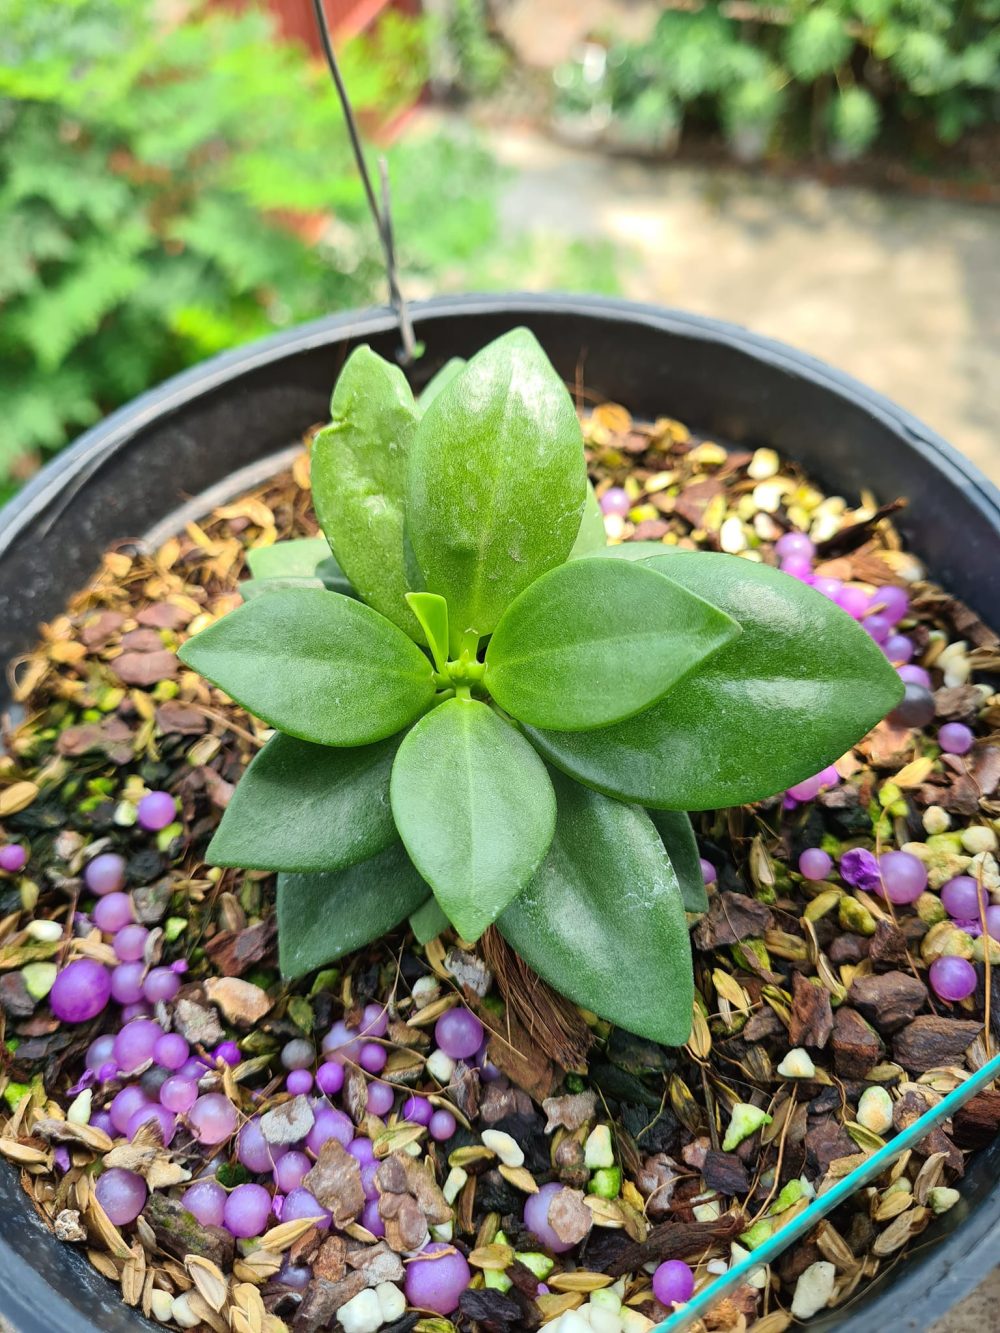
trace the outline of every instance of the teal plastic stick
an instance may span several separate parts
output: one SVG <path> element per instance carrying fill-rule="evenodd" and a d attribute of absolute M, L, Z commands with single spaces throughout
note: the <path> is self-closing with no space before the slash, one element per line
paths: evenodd
<path fill-rule="evenodd" d="M 872 1182 L 897 1160 L 899 1156 L 960 1109 L 964 1103 L 1000 1077 L 999 1054 L 845 1177 L 816 1199 L 800 1214 L 700 1292 L 656 1327 L 651 1333 L 681 1333 L 706 1314 L 713 1305 L 778 1258 L 789 1245 L 802 1238 L 820 1221 L 858 1190 Z"/>

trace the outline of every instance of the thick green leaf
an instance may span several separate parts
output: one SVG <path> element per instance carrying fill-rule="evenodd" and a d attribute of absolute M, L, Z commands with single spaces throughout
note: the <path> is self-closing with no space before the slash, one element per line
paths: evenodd
<path fill-rule="evenodd" d="M 250 548 L 246 554 L 246 563 L 254 579 L 261 580 L 282 577 L 311 577 L 315 575 L 317 565 L 328 558 L 330 553 L 328 544 L 323 537 L 315 537 L 282 541 L 269 545 Z"/>
<path fill-rule="evenodd" d="M 447 929 L 450 923 L 433 895 L 428 898 L 426 902 L 411 915 L 409 924 L 417 941 L 422 945 L 437 937 Z"/>
<path fill-rule="evenodd" d="M 377 856 L 335 872 L 305 875 L 279 874 L 277 886 L 277 914 L 280 970 L 285 979 L 295 979 L 329 963 L 385 934 L 425 903 L 431 893 L 398 842 Z"/>
<path fill-rule="evenodd" d="M 335 746 L 363 745 L 395 734 L 423 712 L 435 694 L 431 665 L 424 653 L 399 629 L 368 606 L 340 594 L 309 588 L 289 588 L 252 599 L 187 641 L 178 652 L 182 660 L 231 695 L 243 707 L 276 728 L 298 738 Z"/>
<path fill-rule="evenodd" d="M 442 594 L 449 603 L 453 654 L 466 631 L 491 633 L 509 602 L 542 573 L 566 560 L 578 535 L 585 498 L 586 476 L 581 433 L 571 398 L 531 332 L 518 328 L 485 347 L 433 401 L 418 425 L 410 452 L 407 497 L 407 532 L 427 589 Z"/>
<path fill-rule="evenodd" d="M 662 840 L 678 880 L 685 911 L 691 913 L 702 913 L 708 911 L 708 896 L 701 865 L 701 860 L 690 819 L 686 813 L 679 811 L 650 809 L 648 813 Z"/>
<path fill-rule="evenodd" d="M 421 627 L 432 654 L 433 659 L 439 671 L 444 671 L 447 665 L 449 643 L 447 602 L 438 594 L 423 592 L 407 592 L 406 599 Z"/>
<path fill-rule="evenodd" d="M 238 784 L 205 856 L 211 864 L 246 868 L 306 872 L 336 870 L 378 854 L 398 839 L 389 804 L 389 777 L 401 736 L 354 748 L 324 747 L 277 732 L 250 764 Z"/>
<path fill-rule="evenodd" d="M 814 590 L 778 570 L 729 555 L 691 551 L 657 557 L 650 565 L 735 617 L 743 627 L 742 636 L 716 654 L 698 672 L 643 714 L 593 733 L 570 735 L 549 730 L 529 733 L 540 752 L 578 780 L 620 798 L 668 809 L 713 809 L 761 799 L 809 777 L 840 756 L 895 706 L 902 694 L 902 683 L 876 644 L 847 614 Z"/>
<path fill-rule="evenodd" d="M 354 350 L 339 377 L 331 403 L 331 423 L 316 436 L 312 446 L 312 488 L 317 517 L 340 565 L 361 597 L 415 638 L 420 638 L 419 628 L 403 597 L 410 586 L 405 573 L 403 551 L 404 507 L 407 458 L 419 413 L 403 373 L 365 346 Z"/>
<path fill-rule="evenodd" d="M 739 624 L 705 600 L 642 564 L 618 560 L 591 559 L 569 562 L 545 574 L 516 598 L 503 615 L 487 647 L 485 684 L 500 706 L 521 722 L 562 731 L 587 731 L 634 715 L 668 692 L 691 671 L 740 634 Z"/>
<path fill-rule="evenodd" d="M 602 512 L 592 484 L 588 480 L 585 505 L 577 537 L 568 559 L 574 559 L 601 551 L 605 548 L 607 541 Z"/>
<path fill-rule="evenodd" d="M 425 411 L 433 400 L 463 371 L 467 363 L 463 358 L 454 357 L 448 360 L 427 384 L 418 397 L 418 405 L 421 411 Z"/>
<path fill-rule="evenodd" d="M 693 999 L 692 963 L 684 907 L 677 879 L 657 831 L 644 811 L 597 794 L 558 774 L 552 774 L 559 804 L 556 831 L 548 854 L 534 879 L 498 920 L 498 927 L 511 946 L 551 985 L 577 1003 L 639 1035 L 670 1045 L 682 1045 L 690 1033 Z"/>
<path fill-rule="evenodd" d="M 432 709 L 404 738 L 393 766 L 390 788 L 392 810 L 399 833 L 416 867 L 431 886 L 441 907 L 465 939 L 475 942 L 536 871 L 550 844 L 555 820 L 555 799 L 545 766 L 520 734 L 481 701 L 453 698 Z"/>

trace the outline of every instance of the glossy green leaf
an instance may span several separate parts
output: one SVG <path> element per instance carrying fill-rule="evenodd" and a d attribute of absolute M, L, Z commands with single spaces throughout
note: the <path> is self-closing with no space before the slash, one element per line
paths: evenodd
<path fill-rule="evenodd" d="M 678 880 L 685 911 L 691 913 L 702 913 L 708 911 L 708 896 L 701 865 L 701 860 L 693 829 L 688 815 L 681 811 L 649 809 L 648 813 L 662 840 Z"/>
<path fill-rule="evenodd" d="M 410 452 L 407 497 L 407 531 L 427 588 L 448 600 L 453 652 L 467 630 L 491 633 L 509 602 L 542 573 L 566 560 L 578 534 L 585 499 L 586 475 L 581 432 L 570 396 L 531 332 L 518 328 L 485 347 L 432 402 L 418 425 Z"/>
<path fill-rule="evenodd" d="M 570 562 L 546 573 L 516 598 L 503 615 L 487 647 L 485 685 L 502 708 L 523 723 L 570 732 L 590 730 L 632 716 L 664 695 L 688 674 L 741 633 L 737 622 L 704 599 L 642 564 L 619 560 L 590 559 Z"/>
<path fill-rule="evenodd" d="M 621 798 L 669 809 L 713 809 L 761 799 L 809 777 L 842 755 L 895 706 L 902 694 L 901 681 L 876 644 L 852 619 L 821 594 L 778 570 L 733 556 L 703 552 L 660 555 L 650 565 L 735 617 L 744 633 L 657 704 L 633 718 L 592 733 L 570 735 L 549 730 L 529 733 L 539 752 L 580 781 Z"/>
<path fill-rule="evenodd" d="M 205 856 L 214 865 L 301 872 L 336 870 L 378 854 L 398 839 L 389 804 L 389 777 L 401 735 L 368 745 L 348 748 L 321 746 L 276 732 L 242 775 Z"/>
<path fill-rule="evenodd" d="M 331 423 L 317 434 L 312 446 L 312 490 L 317 517 L 340 565 L 361 597 L 415 638 L 420 638 L 419 628 L 404 600 L 410 586 L 406 577 L 403 551 L 404 505 L 407 459 L 419 413 L 403 373 L 365 346 L 355 349 L 341 372 L 331 401 Z"/>
<path fill-rule="evenodd" d="M 418 405 L 421 411 L 425 411 L 431 403 L 464 369 L 467 363 L 463 358 L 454 357 L 448 360 L 427 384 L 418 397 Z"/>
<path fill-rule="evenodd" d="M 423 592 L 408 592 L 406 596 L 406 600 L 420 624 L 438 670 L 443 672 L 447 666 L 449 641 L 447 601 L 438 594 Z"/>
<path fill-rule="evenodd" d="M 360 746 L 393 735 L 424 712 L 435 694 L 431 666 L 426 656 L 403 632 L 366 605 L 342 595 L 312 588 L 290 588 L 252 599 L 187 641 L 178 652 L 182 660 L 221 688 L 251 713 L 292 736 L 331 746 Z"/>
<path fill-rule="evenodd" d="M 393 766 L 390 788 L 392 810 L 398 831 L 416 867 L 431 886 L 441 907 L 465 939 L 475 941 L 534 874 L 551 841 L 555 817 L 555 799 L 545 766 L 519 732 L 481 701 L 453 698 L 432 709 L 404 738 Z"/>
<path fill-rule="evenodd" d="M 588 479 L 585 505 L 577 537 L 568 559 L 574 559 L 601 551 L 606 547 L 607 540 L 603 517 L 593 486 Z"/>
<path fill-rule="evenodd" d="M 437 937 L 449 928 L 450 923 L 433 895 L 411 915 L 409 924 L 417 941 L 422 945 Z"/>
<path fill-rule="evenodd" d="M 398 842 L 375 857 L 334 872 L 307 875 L 286 873 L 279 875 L 277 885 L 277 915 L 280 970 L 285 979 L 295 979 L 336 960 L 388 932 L 426 902 L 430 892 Z"/>
<path fill-rule="evenodd" d="M 511 946 L 545 979 L 568 998 L 638 1035 L 670 1045 L 681 1045 L 690 1033 L 693 999 L 692 963 L 684 907 L 677 879 L 657 831 L 644 811 L 605 797 L 553 773 L 559 814 L 550 850 L 536 876 L 498 920 L 498 927 Z"/>
<path fill-rule="evenodd" d="M 314 577 L 317 565 L 330 556 L 329 546 L 323 537 L 315 537 L 276 542 L 270 545 L 253 547 L 246 551 L 246 564 L 254 579 L 261 580 L 282 577 Z"/>

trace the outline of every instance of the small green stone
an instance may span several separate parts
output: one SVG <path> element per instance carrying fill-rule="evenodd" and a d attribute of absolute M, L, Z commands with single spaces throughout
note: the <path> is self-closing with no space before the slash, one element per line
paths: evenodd
<path fill-rule="evenodd" d="M 621 1187 L 621 1168 L 616 1166 L 597 1169 L 593 1174 L 587 1188 L 588 1192 L 609 1200 L 618 1197 Z"/>

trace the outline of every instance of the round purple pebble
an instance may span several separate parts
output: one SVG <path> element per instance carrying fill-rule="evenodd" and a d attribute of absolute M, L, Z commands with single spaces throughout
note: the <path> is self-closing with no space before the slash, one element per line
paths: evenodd
<path fill-rule="evenodd" d="M 465 1257 L 453 1247 L 436 1241 L 426 1246 L 423 1251 L 408 1263 L 405 1282 L 405 1292 L 408 1303 L 418 1309 L 430 1311 L 445 1316 L 457 1310 L 462 1294 L 470 1284 L 472 1275 Z"/>
<path fill-rule="evenodd" d="M 160 831 L 174 821 L 176 813 L 176 804 L 174 798 L 166 791 L 151 791 L 140 800 L 137 807 L 137 819 L 139 826 L 148 831 Z"/>
<path fill-rule="evenodd" d="M 104 966 L 94 960 L 82 958 L 71 962 L 59 972 L 51 988 L 48 999 L 53 1015 L 61 1021 L 73 1024 L 87 1022 L 105 1009 L 112 993 L 112 976 Z"/>
<path fill-rule="evenodd" d="M 681 1260 L 668 1260 L 658 1266 L 654 1272 L 652 1282 L 654 1296 L 663 1305 L 668 1308 L 676 1304 L 683 1304 L 689 1301 L 694 1291 L 694 1275 L 691 1268 Z"/>
<path fill-rule="evenodd" d="M 125 883 L 126 862 L 122 856 L 116 853 L 101 853 L 88 862 L 85 868 L 83 877 L 87 888 L 97 896 L 102 896 L 122 890 Z"/>
<path fill-rule="evenodd" d="M 468 1059 L 475 1055 L 483 1041 L 484 1031 L 482 1024 L 468 1009 L 460 1006 L 445 1012 L 437 1021 L 435 1028 L 435 1041 L 444 1054 L 454 1060 Z"/>
<path fill-rule="evenodd" d="M 523 1215 L 525 1227 L 548 1249 L 553 1253 L 558 1254 L 567 1252 L 573 1248 L 573 1243 L 562 1242 L 549 1222 L 548 1213 L 553 1199 L 563 1188 L 561 1182 L 556 1181 L 544 1185 L 534 1194 L 529 1196 L 525 1202 Z"/>
<path fill-rule="evenodd" d="M 271 1196 L 263 1186 L 253 1183 L 246 1183 L 238 1186 L 230 1193 L 225 1203 L 223 1224 L 235 1237 L 245 1239 L 260 1236 L 265 1229 L 271 1210 Z"/>
<path fill-rule="evenodd" d="M 222 1226 L 227 1195 L 225 1190 L 216 1180 L 198 1180 L 186 1190 L 181 1199 L 182 1204 L 202 1226 Z"/>
<path fill-rule="evenodd" d="M 964 755 L 971 749 L 974 742 L 974 734 L 968 726 L 959 722 L 950 722 L 941 726 L 938 732 L 938 743 L 943 752 L 958 755 Z"/>
<path fill-rule="evenodd" d="M 379 1082 L 373 1082 L 368 1085 L 367 1096 L 367 1109 L 371 1114 L 381 1117 L 386 1116 L 391 1110 L 395 1101 L 395 1093 L 390 1084 Z"/>
<path fill-rule="evenodd" d="M 316 1083 L 322 1093 L 327 1096 L 334 1096 L 342 1089 L 345 1079 L 343 1064 L 328 1061 L 320 1065 L 316 1075 Z"/>
<path fill-rule="evenodd" d="M 16 843 L 10 843 L 0 848 L 0 869 L 10 874 L 17 874 L 26 866 L 28 858 L 27 852 L 23 845 Z"/>
<path fill-rule="evenodd" d="M 120 1168 L 110 1168 L 101 1173 L 96 1183 L 95 1192 L 98 1201 L 110 1221 L 116 1226 L 124 1226 L 136 1220 L 145 1205 L 147 1194 L 147 1187 L 142 1177 L 134 1172 Z"/>
<path fill-rule="evenodd" d="M 800 855 L 798 864 L 800 872 L 804 878 L 813 881 L 824 880 L 830 874 L 833 864 L 832 859 L 829 854 L 819 848 L 807 848 Z"/>
<path fill-rule="evenodd" d="M 963 1000 L 972 994 L 976 987 L 978 978 L 976 970 L 968 960 L 960 957 L 942 957 L 935 960 L 929 968 L 928 976 L 932 988 L 941 999 L 951 1002 L 957 1002 Z"/>

